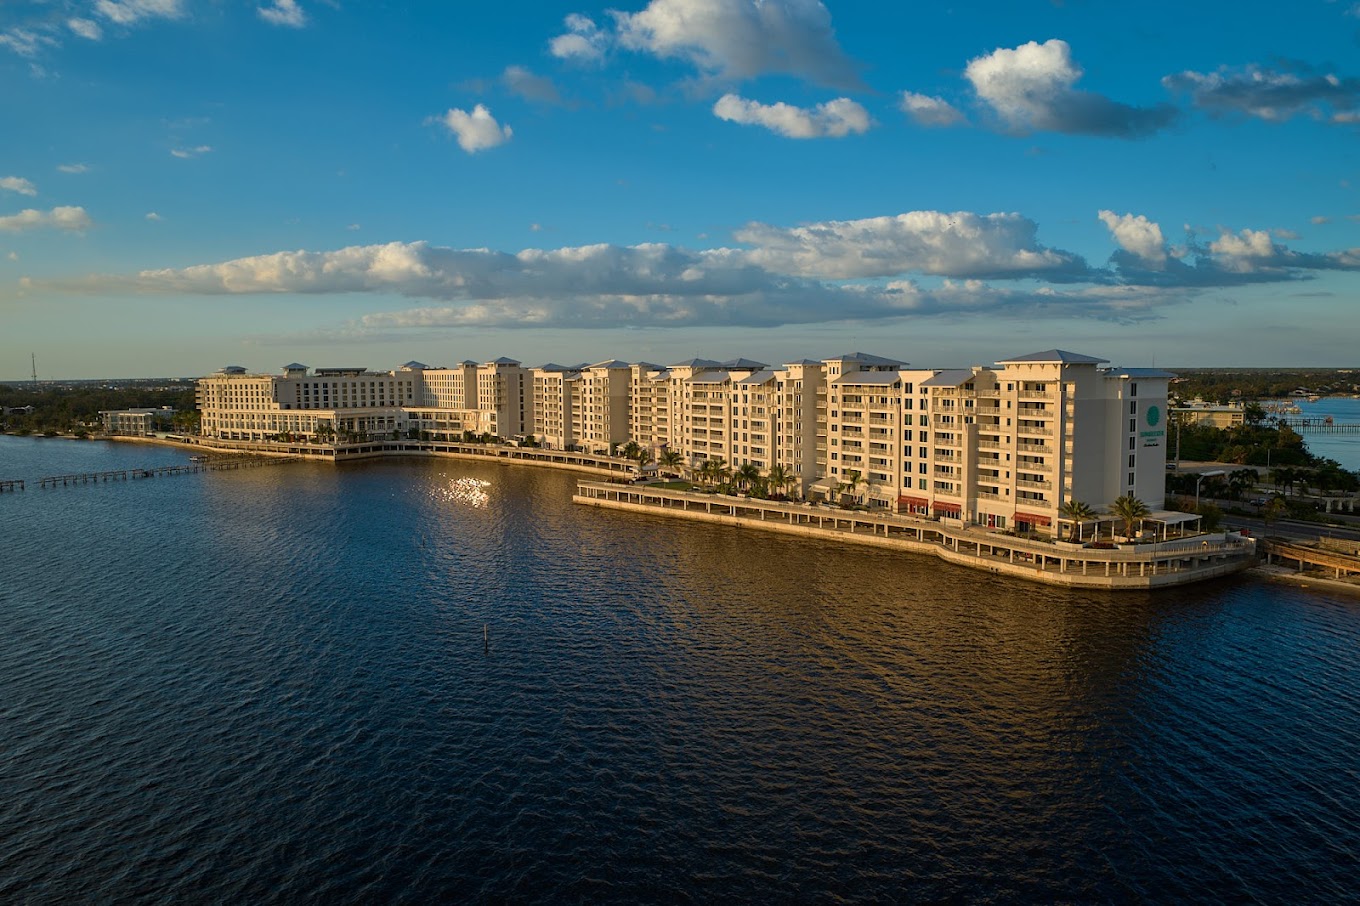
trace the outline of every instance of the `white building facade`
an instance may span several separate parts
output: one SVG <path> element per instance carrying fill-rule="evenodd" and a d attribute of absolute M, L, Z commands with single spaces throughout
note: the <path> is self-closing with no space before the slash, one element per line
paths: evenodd
<path fill-rule="evenodd" d="M 1152 369 L 1110 369 L 1105 360 L 1055 349 L 964 369 L 913 369 L 905 362 L 861 353 L 770 366 L 742 358 L 723 362 L 698 358 L 666 367 L 613 360 L 572 367 L 549 365 L 527 369 L 511 358 L 435 369 L 414 361 L 388 372 L 289 365 L 281 375 L 250 374 L 234 365 L 199 381 L 202 436 L 223 441 L 345 443 L 391 440 L 454 441 L 484 436 L 604 454 L 631 440 L 655 455 L 675 450 L 687 469 L 718 459 L 730 470 L 753 464 L 763 475 L 777 468 L 791 477 L 791 492 L 1002 529 L 1053 531 L 1065 503 L 1080 501 L 1099 510 L 1123 495 L 1133 495 L 1155 510 L 1164 504 L 1168 373 Z"/>

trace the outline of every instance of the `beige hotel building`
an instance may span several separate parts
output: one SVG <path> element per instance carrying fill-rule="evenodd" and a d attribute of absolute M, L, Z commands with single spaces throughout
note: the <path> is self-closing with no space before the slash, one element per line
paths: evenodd
<path fill-rule="evenodd" d="M 1101 359 L 1054 349 L 960 370 L 912 369 L 906 362 L 860 353 L 772 366 L 744 358 L 723 362 L 698 358 L 668 366 L 612 360 L 593 364 L 528 368 L 511 359 L 434 368 L 414 361 L 388 372 L 288 365 L 281 375 L 250 374 L 233 365 L 198 382 L 201 434 L 209 440 L 308 444 L 340 449 L 358 443 L 454 442 L 475 434 L 519 443 L 529 439 L 549 449 L 607 453 L 630 440 L 656 454 L 675 449 L 689 468 L 719 458 L 733 469 L 750 462 L 766 473 L 777 464 L 793 475 L 797 495 L 839 499 L 844 493 L 867 505 L 993 527 L 1050 530 L 1064 501 L 1082 501 L 1099 510 L 1123 494 L 1133 494 L 1155 511 L 1164 504 L 1168 372 L 1151 369 L 1115 369 Z"/>

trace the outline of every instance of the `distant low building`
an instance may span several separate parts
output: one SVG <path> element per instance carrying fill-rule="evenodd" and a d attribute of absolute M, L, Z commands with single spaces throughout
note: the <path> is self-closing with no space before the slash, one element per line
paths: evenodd
<path fill-rule="evenodd" d="M 1218 406 L 1199 403 L 1192 403 L 1182 407 L 1176 407 L 1171 410 L 1174 419 L 1180 424 L 1190 426 L 1208 426 L 1221 429 L 1241 426 L 1245 421 L 1245 408 L 1241 405 Z"/>
<path fill-rule="evenodd" d="M 118 410 L 108 410 L 100 412 L 105 435 L 144 436 L 159 430 L 165 430 L 171 427 L 176 410 L 171 407 Z"/>

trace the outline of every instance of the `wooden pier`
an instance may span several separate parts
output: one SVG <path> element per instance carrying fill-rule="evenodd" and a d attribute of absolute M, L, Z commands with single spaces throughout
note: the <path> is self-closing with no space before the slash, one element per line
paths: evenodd
<path fill-rule="evenodd" d="M 39 478 L 39 487 L 44 489 L 70 486 L 155 478 L 156 477 L 251 468 L 297 461 L 281 457 L 234 456 L 210 459 L 185 465 L 174 465 L 49 476 Z M 21 490 L 24 482 L 18 482 Z"/>
<path fill-rule="evenodd" d="M 22 480 L 0 480 L 0 493 L 21 491 L 25 489 L 25 482 Z"/>
<path fill-rule="evenodd" d="M 1349 434 L 1360 434 L 1360 424 L 1349 423 L 1345 424 L 1328 421 L 1325 417 L 1308 417 L 1306 418 L 1280 418 L 1280 423 L 1289 427 L 1293 430 L 1300 433 Z"/>

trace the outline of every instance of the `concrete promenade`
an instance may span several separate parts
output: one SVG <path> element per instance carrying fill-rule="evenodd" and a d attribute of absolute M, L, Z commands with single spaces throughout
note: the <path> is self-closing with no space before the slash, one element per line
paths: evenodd
<path fill-rule="evenodd" d="M 786 503 L 634 485 L 581 481 L 573 500 L 585 505 L 696 520 L 933 555 L 957 565 L 1046 584 L 1112 590 L 1143 590 L 1180 585 L 1230 574 L 1256 565 L 1256 541 L 1234 534 L 1215 534 L 1152 544 L 1125 544 L 1113 549 L 1093 548 L 1076 543 L 1035 540 L 963 525 L 894 514 L 880 514 L 796 503 Z"/>

